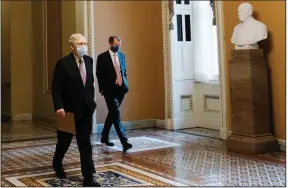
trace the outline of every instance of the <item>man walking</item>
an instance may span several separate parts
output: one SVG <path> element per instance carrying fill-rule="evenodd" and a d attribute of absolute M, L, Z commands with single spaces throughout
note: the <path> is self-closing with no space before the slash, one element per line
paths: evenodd
<path fill-rule="evenodd" d="M 83 186 L 90 187 L 100 187 L 100 184 L 95 179 L 94 175 L 96 172 L 92 158 L 92 149 L 90 137 L 92 130 L 92 115 L 96 108 L 96 104 L 94 100 L 95 91 L 94 87 L 93 64 L 93 59 L 87 55 L 87 43 L 86 39 L 82 34 L 76 33 L 71 36 L 69 40 L 71 46 L 72 52 L 58 61 L 55 67 L 52 84 L 52 94 L 54 106 L 57 115 L 63 118 L 65 117 L 65 113 L 69 112 L 74 114 L 76 135 L 77 143 L 80 155 L 81 168 L 82 174 L 84 178 L 83 182 Z M 53 160 L 53 167 L 58 178 L 66 178 L 66 174 L 63 168 L 62 161 L 71 143 L 73 134 L 63 131 L 57 130 L 57 141 L 56 148 Z"/>
<path fill-rule="evenodd" d="M 126 68 L 126 64 L 125 55 L 119 51 L 121 44 L 121 39 L 117 36 L 110 36 L 109 41 L 110 49 L 103 53 L 98 56 L 97 60 L 97 64 L 96 73 L 98 80 L 99 91 L 104 97 L 109 111 L 103 128 L 101 142 L 109 146 L 114 146 L 114 143 L 109 141 L 109 134 L 112 124 L 114 124 L 115 129 L 120 140 L 122 144 L 124 153 L 133 146 L 129 143 L 125 133 L 125 130 L 122 125 L 120 117 L 120 106 L 123 100 L 125 95 L 128 91 L 128 86 Z"/>

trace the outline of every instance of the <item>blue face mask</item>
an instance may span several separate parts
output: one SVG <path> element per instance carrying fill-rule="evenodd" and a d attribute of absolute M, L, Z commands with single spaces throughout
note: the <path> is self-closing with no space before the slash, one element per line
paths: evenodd
<path fill-rule="evenodd" d="M 112 46 L 111 45 L 110 50 L 115 53 L 119 51 L 120 47 L 121 46 Z"/>
<path fill-rule="evenodd" d="M 80 46 L 82 47 L 77 47 L 77 52 L 80 57 L 84 57 L 82 56 L 87 55 L 88 50 L 87 46 Z"/>

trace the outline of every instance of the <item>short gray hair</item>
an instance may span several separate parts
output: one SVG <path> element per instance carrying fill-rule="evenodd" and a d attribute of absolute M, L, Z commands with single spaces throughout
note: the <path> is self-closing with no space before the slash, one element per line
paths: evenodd
<path fill-rule="evenodd" d="M 84 37 L 86 40 L 86 37 L 80 33 L 75 33 L 71 35 L 69 39 L 70 46 L 71 45 L 73 45 L 77 39 L 82 38 L 80 37 Z"/>

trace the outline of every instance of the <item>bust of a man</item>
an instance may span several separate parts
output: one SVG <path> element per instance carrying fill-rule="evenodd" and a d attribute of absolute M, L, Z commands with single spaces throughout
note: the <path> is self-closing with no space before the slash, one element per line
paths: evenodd
<path fill-rule="evenodd" d="M 238 9 L 238 13 L 239 19 L 242 22 L 234 28 L 233 34 L 231 40 L 232 43 L 235 44 L 235 49 L 258 49 L 259 47 L 257 43 L 258 42 L 267 38 L 267 29 L 266 25 L 256 20 L 252 17 L 253 10 L 253 6 L 251 4 L 247 3 L 243 3 L 239 5 Z"/>

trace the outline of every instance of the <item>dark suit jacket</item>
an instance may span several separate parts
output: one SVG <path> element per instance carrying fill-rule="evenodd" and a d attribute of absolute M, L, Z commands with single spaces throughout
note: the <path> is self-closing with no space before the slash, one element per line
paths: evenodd
<path fill-rule="evenodd" d="M 95 92 L 94 86 L 93 65 L 93 59 L 88 56 L 84 56 L 83 58 L 85 62 L 86 70 L 86 83 L 84 87 L 84 85 L 74 56 L 71 52 L 70 54 L 64 57 L 57 62 L 54 72 L 52 84 L 52 95 L 54 106 L 55 112 L 59 109 L 64 108 L 65 112 L 70 112 L 74 113 L 75 119 L 79 119 L 85 115 L 84 113 L 86 107 L 93 112 L 95 111 L 96 105 L 94 98 Z"/>
<path fill-rule="evenodd" d="M 107 50 L 107 51 L 99 55 L 97 59 L 96 75 L 97 75 L 99 90 L 100 93 L 107 92 L 113 92 L 115 89 L 116 85 L 115 83 L 117 75 L 116 74 L 109 50 Z M 120 66 L 123 83 L 122 87 L 123 86 L 126 93 L 127 93 L 129 89 L 128 86 L 127 76 L 125 55 L 123 53 L 119 52 L 118 51 L 118 55 Z"/>

